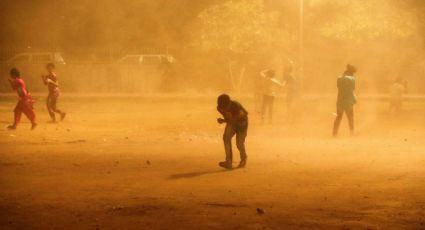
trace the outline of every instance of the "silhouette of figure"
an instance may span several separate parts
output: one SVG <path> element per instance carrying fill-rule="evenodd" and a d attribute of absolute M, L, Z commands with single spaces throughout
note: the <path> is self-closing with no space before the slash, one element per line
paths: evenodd
<path fill-rule="evenodd" d="M 236 133 L 236 144 L 239 151 L 241 160 L 239 166 L 240 167 L 245 167 L 247 159 L 247 156 L 245 148 L 245 139 L 247 135 L 248 125 L 248 113 L 241 104 L 236 101 L 230 99 L 230 98 L 227 94 L 223 94 L 218 97 L 217 102 L 217 109 L 219 113 L 224 117 L 216 119 L 219 124 L 226 123 L 225 130 L 223 136 L 223 140 L 225 149 L 226 157 L 225 161 L 219 163 L 219 166 L 228 169 L 232 169 L 232 161 L 233 157 L 231 140 Z"/>
<path fill-rule="evenodd" d="M 8 80 L 11 85 L 12 89 L 16 91 L 18 95 L 19 99 L 16 106 L 14 110 L 14 123 L 8 126 L 8 130 L 15 130 L 20 121 L 23 112 L 31 122 L 32 126 L 31 125 L 31 130 L 35 129 L 37 125 L 35 120 L 36 116 L 33 109 L 33 105 L 34 101 L 28 91 L 25 83 L 23 79 L 21 78 L 19 70 L 13 67 L 10 72 L 10 77 Z"/>
<path fill-rule="evenodd" d="M 356 103 L 356 98 L 354 93 L 355 87 L 355 79 L 354 75 L 357 71 L 355 67 L 349 64 L 348 64 L 345 71 L 342 76 L 337 79 L 337 83 L 338 93 L 336 107 L 337 108 L 336 117 L 334 123 L 333 132 L 333 136 L 336 138 L 338 131 L 344 112 L 347 116 L 351 135 L 354 134 L 354 114 L 353 107 Z"/>

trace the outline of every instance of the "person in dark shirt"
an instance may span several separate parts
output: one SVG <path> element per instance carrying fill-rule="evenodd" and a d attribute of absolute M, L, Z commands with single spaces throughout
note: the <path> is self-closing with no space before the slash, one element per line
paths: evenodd
<path fill-rule="evenodd" d="M 236 144 L 238 149 L 240 153 L 240 160 L 239 167 L 245 167 L 247 160 L 247 156 L 245 148 L 245 139 L 247 135 L 248 125 L 248 113 L 241 104 L 236 101 L 230 99 L 230 98 L 227 94 L 223 94 L 218 97 L 217 104 L 218 104 L 217 109 L 219 113 L 224 117 L 216 119 L 219 124 L 226 123 L 225 132 L 224 130 L 223 138 L 226 156 L 225 161 L 219 163 L 219 166 L 228 169 L 232 169 L 232 161 L 233 157 L 231 139 L 236 133 Z"/>
<path fill-rule="evenodd" d="M 36 116 L 33 110 L 33 105 L 34 101 L 28 91 L 25 83 L 23 79 L 21 78 L 19 70 L 13 67 L 10 72 L 10 76 L 9 81 L 13 90 L 16 90 L 19 98 L 19 100 L 14 110 L 14 121 L 13 125 L 9 125 L 8 128 L 10 130 L 16 130 L 17 126 L 20 121 L 22 113 L 24 113 L 31 122 L 32 126 L 31 125 L 31 130 L 35 129 L 37 125 L 35 120 Z"/>
<path fill-rule="evenodd" d="M 49 63 L 46 65 L 46 69 L 49 75 L 45 75 L 41 77 L 45 85 L 47 86 L 48 90 L 48 96 L 46 100 L 46 104 L 49 114 L 51 118 L 51 122 L 55 123 L 56 121 L 55 113 L 61 114 L 60 115 L 62 121 L 65 117 L 67 113 L 60 111 L 62 110 L 57 109 L 57 101 L 60 94 L 59 85 L 58 81 L 57 76 L 54 72 L 55 66 L 53 63 Z"/>
<path fill-rule="evenodd" d="M 348 120 L 351 134 L 355 133 L 354 132 L 354 114 L 353 107 L 356 103 L 356 98 L 354 93 L 355 87 L 355 80 L 354 75 L 357 71 L 355 67 L 349 64 L 348 64 L 345 71 L 342 76 L 337 79 L 337 83 L 338 93 L 336 107 L 337 107 L 337 111 L 333 129 L 333 136 L 336 137 L 337 135 L 341 120 L 344 113 L 347 115 Z"/>

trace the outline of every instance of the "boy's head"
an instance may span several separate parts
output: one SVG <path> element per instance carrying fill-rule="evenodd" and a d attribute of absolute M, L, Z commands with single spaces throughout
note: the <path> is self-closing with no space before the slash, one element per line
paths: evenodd
<path fill-rule="evenodd" d="M 350 76 L 354 75 L 357 71 L 356 67 L 350 64 L 347 64 L 345 72 L 345 74 Z"/>
<path fill-rule="evenodd" d="M 231 101 L 230 96 L 226 94 L 223 94 L 218 97 L 217 102 L 219 108 L 227 108 Z"/>
<path fill-rule="evenodd" d="M 13 78 L 19 78 L 20 77 L 20 73 L 18 69 L 16 68 L 12 68 L 10 71 L 10 76 Z"/>
<path fill-rule="evenodd" d="M 46 66 L 47 71 L 50 73 L 55 69 L 55 67 L 54 63 L 48 63 Z"/>

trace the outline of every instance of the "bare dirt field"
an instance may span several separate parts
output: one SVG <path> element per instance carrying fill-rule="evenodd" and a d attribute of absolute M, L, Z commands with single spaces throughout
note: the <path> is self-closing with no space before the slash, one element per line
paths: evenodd
<path fill-rule="evenodd" d="M 276 115 L 273 125 L 261 125 L 252 100 L 247 98 L 236 98 L 250 110 L 250 124 L 247 141 L 248 163 L 246 168 L 227 171 L 219 168 L 217 163 L 225 158 L 221 138 L 224 127 L 216 124 L 215 97 L 89 97 L 67 96 L 58 105 L 68 112 L 68 118 L 63 123 L 49 124 L 42 97 L 36 106 L 39 126 L 36 131 L 29 131 L 29 122 L 24 118 L 17 131 L 8 131 L 4 128 L 11 121 L 15 98 L 1 97 L 0 105 L 0 229 L 386 229 L 425 229 L 425 101 L 413 100 L 405 104 L 404 113 L 397 117 L 388 116 L 386 102 L 377 100 L 361 100 L 356 110 L 357 134 L 353 137 L 349 136 L 345 117 L 342 124 L 339 139 L 331 138 L 331 126 L 333 121 L 334 103 L 331 99 L 311 99 L 300 102 L 295 121 L 291 123 L 286 120 L 283 100 L 276 101 Z M 240 160 L 236 149 L 235 161 Z M 264 213 L 257 213 L 260 208 Z"/>

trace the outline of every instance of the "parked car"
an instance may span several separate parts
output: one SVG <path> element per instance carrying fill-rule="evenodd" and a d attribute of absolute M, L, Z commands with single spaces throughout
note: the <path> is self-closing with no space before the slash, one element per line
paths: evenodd
<path fill-rule="evenodd" d="M 3 64 L 1 70 L 1 76 L 8 76 L 8 73 L 11 68 L 15 67 L 19 69 L 27 84 L 30 91 L 40 91 L 44 90 L 44 86 L 41 82 L 40 77 L 45 71 L 45 67 L 47 63 L 54 63 L 58 68 L 59 75 L 63 68 L 60 68 L 60 65 L 65 65 L 64 59 L 61 53 L 57 52 L 26 52 L 24 53 L 19 53 L 6 60 Z M 5 87 L 0 89 L 3 91 L 8 91 L 10 87 Z"/>
<path fill-rule="evenodd" d="M 167 60 L 170 64 L 175 62 L 175 58 L 173 56 L 164 54 L 138 54 L 136 55 L 127 55 L 117 61 L 118 64 L 133 64 L 149 66 L 158 66 L 162 64 L 163 60 Z"/>
<path fill-rule="evenodd" d="M 18 64 L 16 65 L 23 64 L 42 64 L 44 65 L 48 63 L 62 64 L 66 64 L 60 52 L 29 52 L 27 53 L 20 53 L 12 57 L 5 62 L 8 64 Z"/>
<path fill-rule="evenodd" d="M 150 93 L 159 91 L 160 88 L 164 80 L 164 73 L 175 60 L 173 56 L 165 54 L 137 54 L 135 55 L 127 55 L 118 60 L 114 65 L 113 75 L 115 81 L 118 81 L 122 88 L 126 89 L 129 92 L 135 92 Z"/>

